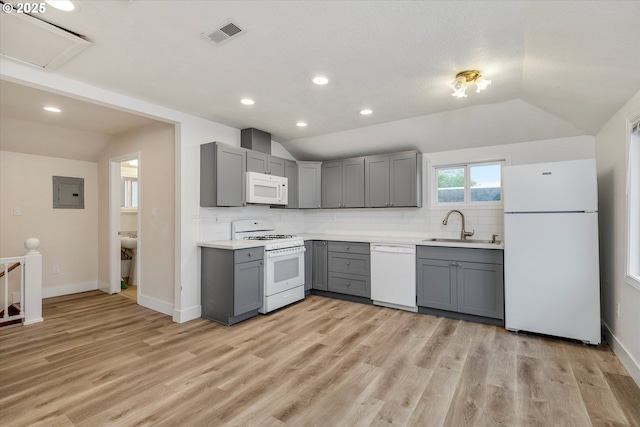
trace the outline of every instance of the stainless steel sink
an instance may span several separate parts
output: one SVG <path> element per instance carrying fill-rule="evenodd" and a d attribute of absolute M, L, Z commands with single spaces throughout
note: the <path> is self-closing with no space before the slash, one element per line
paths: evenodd
<path fill-rule="evenodd" d="M 423 242 L 441 242 L 456 243 L 479 244 L 501 244 L 501 240 L 490 240 L 470 239 L 460 240 L 462 239 L 442 238 L 432 238 L 430 239 L 424 239 Z"/>

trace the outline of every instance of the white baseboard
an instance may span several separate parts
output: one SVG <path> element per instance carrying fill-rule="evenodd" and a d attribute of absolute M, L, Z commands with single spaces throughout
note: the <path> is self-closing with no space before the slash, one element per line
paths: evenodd
<path fill-rule="evenodd" d="M 640 364 L 633 357 L 626 348 L 611 331 L 608 325 L 604 322 L 603 322 L 606 339 L 614 352 L 638 386 L 640 386 Z"/>
<path fill-rule="evenodd" d="M 195 306 L 182 310 L 176 310 L 178 309 L 173 310 L 173 321 L 179 323 L 184 323 L 197 318 L 201 317 L 201 306 Z"/>
<path fill-rule="evenodd" d="M 171 316 L 174 310 L 173 304 L 168 303 L 151 297 L 140 294 L 138 294 L 137 303 L 142 306 L 161 313 Z"/>
<path fill-rule="evenodd" d="M 42 298 L 48 298 L 65 295 L 89 291 L 98 289 L 97 279 L 94 281 L 82 282 L 78 283 L 68 284 L 51 287 L 43 287 L 42 292 Z"/>
<path fill-rule="evenodd" d="M 23 324 L 24 325 L 28 325 L 37 323 L 45 321 L 44 320 L 41 316 L 40 318 L 34 319 L 28 321 L 24 321 Z"/>
<path fill-rule="evenodd" d="M 110 285 L 108 282 L 100 281 L 98 283 L 98 290 L 100 290 L 107 293 L 110 293 Z"/>

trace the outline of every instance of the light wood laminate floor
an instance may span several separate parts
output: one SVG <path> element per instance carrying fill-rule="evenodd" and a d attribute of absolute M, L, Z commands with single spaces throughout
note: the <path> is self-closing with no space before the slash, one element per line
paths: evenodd
<path fill-rule="evenodd" d="M 640 391 L 608 346 L 591 347 L 576 343 L 530 335 L 510 333 L 501 328 L 312 296 L 283 310 L 228 328 L 201 318 L 181 325 L 124 297 L 95 291 L 44 300 L 44 323 L 0 331 L 0 426 L 220 426 L 348 426 L 352 425 L 455 426 L 640 426 Z"/>

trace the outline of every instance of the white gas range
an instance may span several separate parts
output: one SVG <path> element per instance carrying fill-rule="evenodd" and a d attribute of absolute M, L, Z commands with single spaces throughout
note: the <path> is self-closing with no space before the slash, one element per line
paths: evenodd
<path fill-rule="evenodd" d="M 274 234 L 275 228 L 272 222 L 268 220 L 242 220 L 232 222 L 232 240 L 242 239 L 266 241 L 264 248 L 264 281 L 263 306 L 259 311 L 264 314 L 300 300 L 305 297 L 304 286 L 304 242 L 302 238 L 286 234 Z"/>

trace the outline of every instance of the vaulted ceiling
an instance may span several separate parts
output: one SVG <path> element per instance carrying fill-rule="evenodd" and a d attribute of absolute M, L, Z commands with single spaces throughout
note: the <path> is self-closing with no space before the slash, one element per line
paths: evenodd
<path fill-rule="evenodd" d="M 299 158 L 328 156 L 322 149 L 338 152 L 341 147 L 330 148 L 328 135 L 340 135 L 341 142 L 354 130 L 371 126 L 384 134 L 388 122 L 406 123 L 406 133 L 454 116 L 483 114 L 497 128 L 507 120 L 517 120 L 517 126 L 527 126 L 526 117 L 532 117 L 531 131 L 545 137 L 574 134 L 595 134 L 612 115 L 640 89 L 640 2 L 634 1 L 140 1 L 116 0 L 81 2 L 78 12 L 65 14 L 50 7 L 39 18 L 84 37 L 93 44 L 51 72 L 238 128 L 256 127 L 268 132 Z M 468 98 L 453 98 L 450 84 L 459 70 L 478 69 L 493 82 L 482 94 L 467 89 Z M 201 35 L 231 19 L 243 29 L 242 34 L 218 45 Z M 317 73 L 329 77 L 329 85 L 317 86 L 310 81 Z M 3 112 L 11 110 L 17 120 L 9 95 L 1 93 Z M 240 98 L 254 98 L 255 105 L 241 105 Z M 488 143 L 489 135 L 475 140 L 475 145 Z M 364 117 L 357 112 L 366 107 L 374 112 Z M 309 126 L 297 127 L 297 121 L 306 121 Z M 312 141 L 324 141 L 328 144 L 308 144 Z M 441 135 L 433 134 L 434 145 Z"/>

